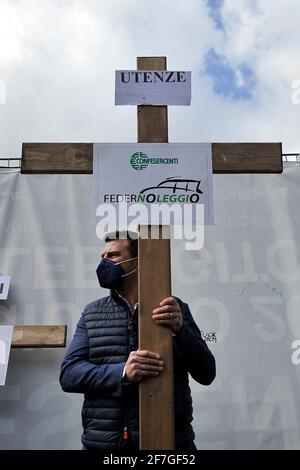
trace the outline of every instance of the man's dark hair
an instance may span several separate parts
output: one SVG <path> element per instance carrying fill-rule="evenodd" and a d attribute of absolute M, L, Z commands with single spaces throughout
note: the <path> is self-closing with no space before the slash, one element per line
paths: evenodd
<path fill-rule="evenodd" d="M 138 255 L 138 235 L 140 235 L 136 232 L 124 231 L 114 231 L 116 232 L 111 232 L 107 234 L 104 238 L 104 242 L 106 243 L 118 239 L 127 239 L 129 244 L 129 251 L 132 258 L 137 257 Z"/>

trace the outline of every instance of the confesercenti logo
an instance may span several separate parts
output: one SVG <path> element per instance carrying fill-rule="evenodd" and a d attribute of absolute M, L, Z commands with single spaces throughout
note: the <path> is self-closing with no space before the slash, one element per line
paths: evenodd
<path fill-rule="evenodd" d="M 174 157 L 150 157 L 146 154 L 142 152 L 136 152 L 131 156 L 130 161 L 130 163 L 132 167 L 136 170 L 140 171 L 143 170 L 149 166 L 147 165 L 177 165 L 178 163 L 178 158 Z"/>

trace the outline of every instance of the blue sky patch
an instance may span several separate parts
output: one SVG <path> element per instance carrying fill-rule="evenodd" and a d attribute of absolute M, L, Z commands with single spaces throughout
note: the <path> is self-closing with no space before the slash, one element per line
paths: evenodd
<path fill-rule="evenodd" d="M 205 71 L 213 80 L 213 88 L 215 93 L 235 101 L 243 101 L 252 99 L 256 82 L 255 76 L 251 69 L 247 65 L 242 63 L 235 68 L 231 67 L 224 55 L 217 54 L 214 49 L 210 49 L 205 57 Z"/>
<path fill-rule="evenodd" d="M 222 21 L 221 10 L 221 9 L 223 5 L 223 0 L 205 0 L 206 3 L 208 8 L 210 17 L 212 18 L 217 28 L 220 29 L 224 30 L 224 25 Z"/>

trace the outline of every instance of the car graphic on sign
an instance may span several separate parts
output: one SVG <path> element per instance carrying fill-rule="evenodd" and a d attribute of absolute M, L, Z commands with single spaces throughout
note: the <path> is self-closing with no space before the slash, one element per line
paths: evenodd
<path fill-rule="evenodd" d="M 147 187 L 140 191 L 140 194 L 147 193 L 145 192 L 156 190 L 160 190 L 171 189 L 173 194 L 183 191 L 186 192 L 190 192 L 194 193 L 203 194 L 200 187 L 201 180 L 188 179 L 184 179 L 180 177 L 170 177 L 160 182 L 157 186 Z"/>

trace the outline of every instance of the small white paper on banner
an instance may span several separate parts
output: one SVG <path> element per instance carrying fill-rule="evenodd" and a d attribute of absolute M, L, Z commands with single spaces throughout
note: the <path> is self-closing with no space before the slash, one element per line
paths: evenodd
<path fill-rule="evenodd" d="M 184 71 L 140 70 L 117 70 L 115 73 L 115 105 L 190 105 L 191 99 L 191 72 Z"/>
<path fill-rule="evenodd" d="M 0 386 L 5 385 L 6 376 L 10 353 L 12 337 L 13 333 L 14 326 L 8 325 L 1 325 L 0 328 Z"/>
<path fill-rule="evenodd" d="M 116 226 L 124 225 L 128 226 L 136 216 L 138 219 L 137 224 L 154 225 L 194 225 L 213 224 L 212 160 L 211 144 L 204 143 L 196 144 L 146 144 L 94 144 L 94 168 L 93 172 L 96 192 L 96 207 L 98 217 L 107 213 L 106 218 L 109 225 L 114 225 L 113 217 L 117 214 L 117 221 Z M 177 219 L 171 214 L 171 220 L 167 222 L 157 210 L 158 207 L 176 210 L 178 215 Z M 202 218 L 197 220 L 198 209 L 204 210 Z"/>
<path fill-rule="evenodd" d="M 7 300 L 9 288 L 11 277 L 9 276 L 0 276 L 0 300 Z"/>

